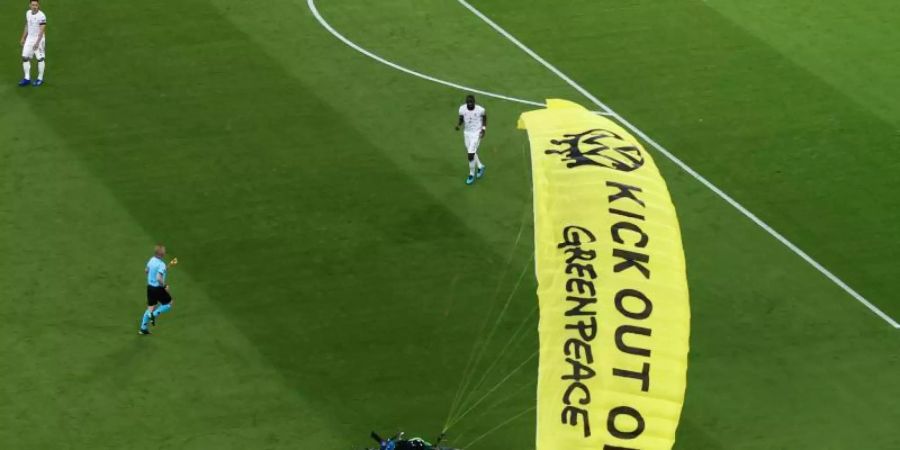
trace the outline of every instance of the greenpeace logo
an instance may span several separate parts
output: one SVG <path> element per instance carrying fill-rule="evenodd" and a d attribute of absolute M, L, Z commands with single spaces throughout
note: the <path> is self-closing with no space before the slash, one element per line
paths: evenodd
<path fill-rule="evenodd" d="M 644 157 L 639 148 L 611 131 L 603 129 L 592 129 L 581 133 L 573 134 L 564 134 L 562 139 L 554 139 L 550 141 L 553 145 L 565 147 L 561 149 L 551 149 L 545 150 L 545 154 L 553 154 L 562 155 L 562 160 L 569 169 L 584 166 L 597 166 L 625 172 L 631 172 L 643 166 L 644 162 Z"/>

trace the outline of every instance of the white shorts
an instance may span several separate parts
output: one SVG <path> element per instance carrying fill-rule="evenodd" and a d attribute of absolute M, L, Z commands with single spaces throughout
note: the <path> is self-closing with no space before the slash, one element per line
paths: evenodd
<path fill-rule="evenodd" d="M 466 149 L 469 154 L 473 154 L 477 153 L 481 138 L 480 131 L 472 133 L 473 132 L 464 132 L 464 138 Z"/>
<path fill-rule="evenodd" d="M 45 46 L 46 38 L 43 38 L 40 42 L 36 50 L 34 47 L 37 38 L 32 38 L 28 37 L 23 45 L 22 54 L 23 59 L 31 60 L 33 56 L 39 60 L 45 59 Z"/>

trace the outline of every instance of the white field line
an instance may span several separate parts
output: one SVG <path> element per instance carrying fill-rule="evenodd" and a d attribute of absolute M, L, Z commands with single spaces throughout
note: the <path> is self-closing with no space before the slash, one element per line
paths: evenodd
<path fill-rule="evenodd" d="M 322 17 L 317 8 L 314 0 L 307 0 L 308 7 L 315 17 L 324 28 L 337 38 L 350 47 L 367 56 L 383 64 L 413 76 L 446 86 L 470 93 L 475 93 L 489 97 L 527 105 L 542 107 L 546 106 L 545 103 L 517 98 L 473 88 L 437 78 L 405 67 L 390 61 L 356 44 L 338 32 Z M 613 115 L 607 111 L 594 111 L 597 115 L 610 116 Z"/>
<path fill-rule="evenodd" d="M 633 132 L 685 171 L 775 238 L 859 302 L 896 329 L 900 329 L 900 324 L 874 305 L 798 247 L 701 175 L 655 141 L 558 69 L 549 63 L 493 21 L 471 5 L 465 0 L 456 0 L 462 5 L 503 36 L 549 70 L 555 74 Z"/>
<path fill-rule="evenodd" d="M 308 7 L 320 24 L 334 36 L 350 47 L 363 54 L 381 63 L 400 71 L 419 78 L 464 91 L 513 102 L 534 106 L 543 107 L 544 103 L 512 97 L 477 89 L 437 78 L 402 66 L 385 59 L 365 49 L 351 41 L 337 31 L 322 17 L 317 8 L 314 0 L 307 0 Z"/>
<path fill-rule="evenodd" d="M 521 49 L 591 101 L 602 109 L 596 114 L 613 117 L 681 168 L 779 241 L 859 302 L 896 329 L 900 329 L 900 324 L 873 304 L 787 239 L 693 169 L 605 104 L 558 69 L 549 63 L 474 7 L 464 0 L 457 1 Z M 456 89 L 522 104 L 542 107 L 546 104 L 498 94 L 469 87 L 430 76 L 402 66 L 385 59 L 359 46 L 336 31 L 320 14 L 315 4 L 315 0 L 307 0 L 307 5 L 314 16 L 323 27 L 342 42 L 359 52 L 383 64 L 410 75 Z"/>

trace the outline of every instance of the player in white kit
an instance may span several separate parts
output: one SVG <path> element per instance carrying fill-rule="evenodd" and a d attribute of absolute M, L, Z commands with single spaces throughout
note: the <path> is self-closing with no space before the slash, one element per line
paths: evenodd
<path fill-rule="evenodd" d="M 32 84 L 31 79 L 31 62 L 32 58 L 36 59 L 38 63 L 38 77 L 33 83 L 34 86 L 41 86 L 43 82 L 45 67 L 45 43 L 46 15 L 39 9 L 40 5 L 39 0 L 32 0 L 30 3 L 30 8 L 26 13 L 26 24 L 20 41 L 22 45 L 22 57 L 24 73 L 24 78 L 19 82 L 19 86 L 23 87 Z"/>
<path fill-rule="evenodd" d="M 466 103 L 459 108 L 459 119 L 456 128 L 457 132 L 462 127 L 464 127 L 464 141 L 468 155 L 469 165 L 469 174 L 465 181 L 467 185 L 473 184 L 477 178 L 483 177 L 485 169 L 479 158 L 477 153 L 479 145 L 486 132 L 487 122 L 486 110 L 481 105 L 476 105 L 474 96 L 469 94 L 466 98 Z"/>

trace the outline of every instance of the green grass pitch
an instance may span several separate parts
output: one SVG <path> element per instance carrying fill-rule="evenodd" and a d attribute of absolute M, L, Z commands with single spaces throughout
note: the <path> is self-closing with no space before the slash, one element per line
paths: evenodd
<path fill-rule="evenodd" d="M 452 131 L 464 92 L 415 78 L 367 58 L 340 42 L 317 23 L 304 1 L 159 0 L 144 2 L 43 2 L 49 19 L 47 85 L 19 90 L 18 38 L 26 2 L 0 4 L 1 55 L 0 119 L 0 449 L 192 449 L 359 449 L 371 430 L 436 434 L 443 424 L 483 322 L 493 319 L 523 270 L 527 271 L 479 370 L 500 358 L 479 391 L 485 392 L 536 349 L 530 179 L 525 134 L 514 127 L 525 105 L 481 97 L 491 123 L 480 154 L 489 168 L 485 180 L 466 188 L 462 137 Z M 900 6 L 896 1 L 580 0 L 474 0 L 478 8 L 763 219 L 893 318 L 900 318 L 900 155 Z M 693 321 L 687 397 L 676 448 L 680 450 L 887 450 L 900 448 L 900 330 L 894 329 L 698 182 L 654 151 L 678 208 L 688 265 Z M 317 0 L 322 15 L 347 38 L 398 64 L 457 83 L 530 100 L 558 97 L 589 104 L 586 99 L 453 0 Z M 449 432 L 461 446 L 534 404 L 535 363 L 531 361 Z M 181 263 L 170 273 L 176 305 L 149 339 L 135 334 L 143 305 L 143 266 L 155 241 L 164 241 Z M 534 417 L 525 414 L 471 448 L 533 450 Z M 525 320 L 524 331 L 503 356 L 497 353 Z"/>

